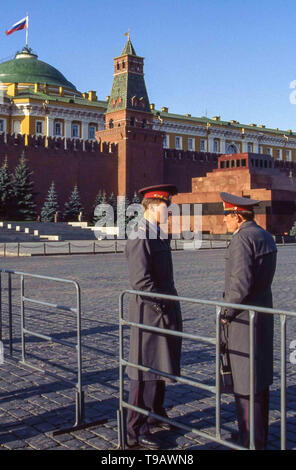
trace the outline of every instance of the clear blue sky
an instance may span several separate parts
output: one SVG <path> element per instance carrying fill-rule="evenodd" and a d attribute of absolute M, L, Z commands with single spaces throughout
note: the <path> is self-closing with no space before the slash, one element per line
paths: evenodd
<path fill-rule="evenodd" d="M 49 0 L 11 0 L 1 4 L 1 22 L 0 60 L 10 57 L 25 44 L 25 31 L 18 32 L 6 37 L 5 30 L 28 13 L 30 18 L 29 44 L 38 54 L 40 59 L 56 67 L 81 91 L 96 90 L 99 98 L 103 99 L 110 94 L 113 76 L 113 58 L 121 53 L 126 40 L 124 33 L 130 28 L 132 42 L 138 55 L 145 57 L 145 79 L 150 102 L 154 102 L 157 108 L 168 106 L 170 112 L 181 114 L 190 113 L 194 116 L 210 116 L 219 115 L 226 120 L 234 119 L 245 124 L 251 123 L 264 124 L 268 127 L 296 130 L 296 105 L 290 103 L 290 83 L 296 79 L 296 13 L 295 0 L 276 1 L 272 0 L 149 0 Z"/>

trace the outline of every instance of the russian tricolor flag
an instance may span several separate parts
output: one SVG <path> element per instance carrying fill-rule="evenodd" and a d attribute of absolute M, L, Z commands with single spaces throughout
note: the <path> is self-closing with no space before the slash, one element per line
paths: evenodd
<path fill-rule="evenodd" d="M 26 17 L 24 18 L 13 25 L 10 29 L 6 31 L 6 35 L 9 35 L 16 31 L 17 31 L 29 28 L 28 27 L 28 17 Z"/>

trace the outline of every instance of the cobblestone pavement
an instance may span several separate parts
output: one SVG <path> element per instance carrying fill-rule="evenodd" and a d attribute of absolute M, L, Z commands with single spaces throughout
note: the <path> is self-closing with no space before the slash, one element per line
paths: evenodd
<path fill-rule="evenodd" d="M 20 258 L 1 258 L 1 267 L 21 271 L 77 280 L 81 286 L 82 298 L 83 382 L 85 393 L 85 409 L 87 422 L 105 419 L 106 423 L 82 430 L 53 436 L 52 432 L 61 428 L 72 426 L 75 420 L 75 395 L 73 386 L 59 379 L 39 373 L 21 364 L 20 311 L 20 279 L 15 275 L 12 279 L 13 330 L 13 360 L 9 355 L 7 275 L 3 275 L 3 337 L 5 344 L 5 363 L 0 368 L 0 449 L 90 449 L 108 450 L 117 448 L 117 426 L 116 413 L 118 406 L 118 293 L 129 287 L 124 254 L 111 254 Z M 225 249 L 218 250 L 180 251 L 173 253 L 176 285 L 179 295 L 220 301 L 224 283 Z M 180 384 L 168 385 L 166 396 L 166 404 L 169 416 L 206 433 L 215 433 L 215 398 L 209 392 Z M 66 379 L 76 380 L 76 352 L 65 346 L 47 342 L 28 335 L 26 341 L 27 360 L 40 367 L 47 361 L 45 367 Z M 50 335 L 58 339 L 75 343 L 75 314 L 26 302 L 26 328 Z M 295 275 L 296 247 L 279 247 L 278 265 L 273 287 L 275 306 L 290 310 L 295 309 Z M 213 383 L 215 354 L 213 346 L 187 340 L 183 341 L 182 375 L 207 383 Z M 75 307 L 75 289 L 70 285 L 64 285 L 51 281 L 25 279 L 25 296 L 54 303 Z M 289 344 L 296 336 L 296 325 L 294 320 L 288 320 L 287 357 L 287 444 L 290 449 L 296 447 L 296 366 L 289 363 Z M 206 336 L 215 336 L 215 309 L 188 304 L 182 304 L 185 331 Z M 271 392 L 269 449 L 278 449 L 280 444 L 279 341 L 279 321 L 277 318 L 275 345 L 275 379 Z M 163 443 L 163 449 L 221 449 L 222 446 L 185 431 L 179 430 L 175 432 L 156 431 Z M 229 395 L 222 395 L 222 436 L 228 439 L 230 431 L 236 428 L 233 398 Z M 124 345 L 128 345 L 126 330 Z"/>

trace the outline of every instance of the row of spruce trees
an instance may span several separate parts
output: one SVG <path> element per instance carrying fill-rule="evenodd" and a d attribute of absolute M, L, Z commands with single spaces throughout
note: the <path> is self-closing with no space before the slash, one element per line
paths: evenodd
<path fill-rule="evenodd" d="M 35 194 L 33 190 L 34 184 L 32 178 L 33 172 L 28 168 L 27 161 L 23 155 L 12 173 L 8 170 L 7 157 L 0 168 L 0 218 L 3 220 L 36 220 L 37 216 L 36 205 L 34 201 Z M 54 182 L 52 182 L 42 208 L 40 218 L 41 222 L 53 222 L 55 219 L 55 215 L 58 211 L 60 220 L 62 215 L 63 221 L 77 221 L 79 214 L 84 211 L 77 185 L 76 184 L 68 200 L 64 206 L 63 211 L 59 211 L 58 197 Z M 95 207 L 101 204 L 108 204 L 112 206 L 115 214 L 114 223 L 117 219 L 117 200 L 113 193 L 108 198 L 105 190 L 100 190 L 97 195 L 94 202 L 92 215 L 90 215 L 89 222 L 96 223 L 99 218 L 94 216 L 94 211 Z M 135 192 L 132 203 L 140 203 L 140 199 Z M 120 208 L 123 210 L 131 203 L 126 197 L 125 199 L 125 207 Z M 131 218 L 126 218 L 127 223 Z"/>
<path fill-rule="evenodd" d="M 0 168 L 0 217 L 3 219 L 7 218 L 11 220 L 29 220 L 36 219 L 36 205 L 34 202 L 34 197 L 33 188 L 34 184 L 31 178 L 32 174 L 27 165 L 25 157 L 21 157 L 19 163 L 15 168 L 14 172 L 10 173 L 8 168 L 7 159 L 6 157 L 3 164 Z"/>
<path fill-rule="evenodd" d="M 48 194 L 41 211 L 41 221 L 46 222 L 50 222 L 54 221 L 55 213 L 59 211 L 58 196 L 56 191 L 54 182 L 52 182 Z M 78 189 L 76 184 L 69 199 L 65 204 L 63 214 L 63 219 L 67 221 L 77 220 L 79 213 L 84 211 L 81 201 Z M 113 209 L 115 223 L 119 215 L 118 213 L 117 200 L 113 192 L 108 198 L 105 190 L 100 190 L 95 199 L 93 206 L 93 211 L 89 221 L 95 224 L 101 217 L 105 217 L 106 213 L 104 210 L 101 216 L 95 216 L 94 214 L 96 206 L 103 204 L 109 204 Z M 126 196 L 123 205 L 118 209 L 124 211 L 129 206 L 130 202 Z M 135 192 L 132 203 L 140 204 L 140 199 Z M 125 216 L 125 222 L 127 223 L 134 217 L 129 217 Z"/>

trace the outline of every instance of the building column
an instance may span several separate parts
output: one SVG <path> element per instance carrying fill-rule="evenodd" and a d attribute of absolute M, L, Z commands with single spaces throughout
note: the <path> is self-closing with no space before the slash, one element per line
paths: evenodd
<path fill-rule="evenodd" d="M 207 152 L 213 152 L 214 149 L 213 148 L 214 143 L 213 142 L 213 137 L 209 136 L 208 135 L 208 139 Z"/>
<path fill-rule="evenodd" d="M 253 151 L 254 153 L 258 153 L 259 151 L 259 145 L 258 141 L 254 141 L 253 144 Z"/>
<path fill-rule="evenodd" d="M 248 151 L 248 141 L 244 140 L 242 142 L 242 151 L 243 153 L 247 153 Z"/>
<path fill-rule="evenodd" d="M 88 129 L 89 123 L 84 121 L 82 121 L 81 128 L 81 137 L 83 141 L 83 150 L 85 150 L 85 140 L 88 140 Z"/>
<path fill-rule="evenodd" d="M 226 140 L 223 138 L 221 138 L 220 141 L 220 152 L 223 154 L 227 153 L 226 152 Z"/>
<path fill-rule="evenodd" d="M 65 119 L 64 122 L 64 145 L 65 151 L 67 148 L 67 138 L 71 138 L 71 123 L 72 121 L 68 119 Z"/>
<path fill-rule="evenodd" d="M 64 122 L 64 134 L 66 139 L 69 138 L 71 138 L 71 125 L 72 121 L 67 119 L 65 119 Z"/>
<path fill-rule="evenodd" d="M 47 115 L 46 130 L 46 136 L 49 137 L 53 137 L 54 135 L 54 118 Z"/>

